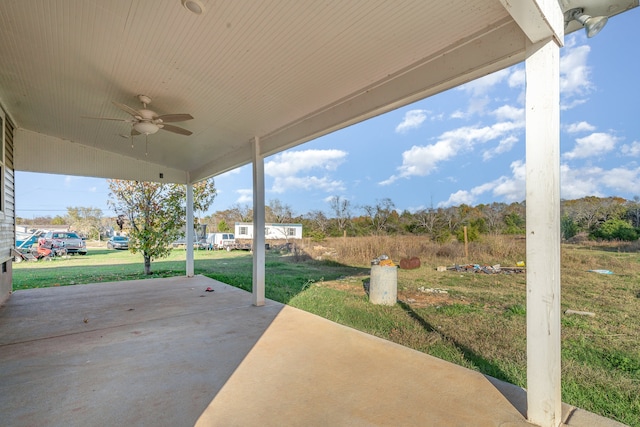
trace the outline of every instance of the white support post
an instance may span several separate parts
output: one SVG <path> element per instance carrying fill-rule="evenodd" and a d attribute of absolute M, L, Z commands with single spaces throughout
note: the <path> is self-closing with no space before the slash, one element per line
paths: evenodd
<path fill-rule="evenodd" d="M 265 303 L 265 211 L 264 159 L 261 153 L 260 140 L 255 136 L 253 146 L 253 278 L 252 287 L 253 305 L 262 307 Z"/>
<path fill-rule="evenodd" d="M 193 185 L 189 182 L 186 186 L 186 259 L 186 277 L 194 277 L 194 217 L 193 207 L 194 203 L 193 190 Z"/>
<path fill-rule="evenodd" d="M 559 87 L 559 46 L 555 40 L 550 39 L 527 47 L 526 72 L 526 213 L 527 311 L 527 417 L 529 422 L 544 427 L 558 427 L 562 418 L 561 383 L 560 236 L 560 110 Z"/>

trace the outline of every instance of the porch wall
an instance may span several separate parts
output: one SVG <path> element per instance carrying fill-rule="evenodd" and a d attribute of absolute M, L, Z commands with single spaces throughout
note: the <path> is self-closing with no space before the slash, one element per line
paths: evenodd
<path fill-rule="evenodd" d="M 14 247 L 15 243 L 15 191 L 13 157 L 13 146 L 14 126 L 6 116 L 0 107 L 0 146 L 2 149 L 0 157 L 0 161 L 2 184 L 0 198 L 0 305 L 8 299 L 12 290 L 12 256 L 11 251 Z"/>

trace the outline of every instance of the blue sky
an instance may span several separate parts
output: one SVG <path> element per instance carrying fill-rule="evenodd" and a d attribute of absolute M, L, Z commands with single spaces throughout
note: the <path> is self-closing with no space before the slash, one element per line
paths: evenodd
<path fill-rule="evenodd" d="M 299 215 L 315 210 L 330 212 L 328 199 L 336 195 L 351 201 L 354 215 L 359 213 L 358 207 L 390 197 L 398 210 L 498 202 L 518 202 L 524 199 L 525 146 L 524 141 L 524 67 L 523 63 L 454 89 L 336 132 L 265 159 L 266 202 L 277 198 Z M 640 194 L 640 119 L 638 104 L 640 100 L 640 51 L 635 28 L 640 17 L 640 7 L 610 19 L 601 33 L 589 40 L 582 30 L 568 35 L 561 53 L 561 189 L 563 198 L 572 199 L 587 196 L 618 196 L 630 199 Z M 96 207 L 111 215 L 107 206 L 108 186 L 104 179 L 16 172 L 17 215 L 26 219 L 41 215 L 64 215 L 68 206 Z M 209 212 L 227 209 L 235 204 L 252 205 L 251 165 L 215 177 L 218 195 Z"/>

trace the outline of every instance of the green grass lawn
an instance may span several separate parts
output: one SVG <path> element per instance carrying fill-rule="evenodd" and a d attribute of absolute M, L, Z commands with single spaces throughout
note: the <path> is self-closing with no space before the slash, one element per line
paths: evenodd
<path fill-rule="evenodd" d="M 416 270 L 398 270 L 398 304 L 391 307 L 369 304 L 362 282 L 370 275 L 368 265 L 348 266 L 332 261 L 319 261 L 268 250 L 266 260 L 266 296 L 337 322 L 521 386 L 526 386 L 526 325 L 525 274 L 491 275 L 469 273 L 437 272 L 434 267 L 424 265 Z M 620 253 L 604 250 L 585 250 L 578 247 L 563 247 L 562 276 L 562 310 L 570 309 L 595 313 L 595 317 L 568 315 L 562 317 L 562 385 L 563 401 L 633 426 L 640 426 L 640 257 L 635 253 Z M 127 252 L 90 248 L 88 255 L 25 263 L 14 264 L 14 290 L 98 282 L 145 279 L 141 256 Z M 227 252 L 195 251 L 195 272 L 249 291 L 251 287 L 252 257 L 250 253 L 239 251 Z M 185 275 L 185 250 L 174 250 L 169 258 L 152 262 L 152 278 Z M 602 275 L 587 271 L 594 269 L 611 269 L 615 275 Z M 447 293 L 433 293 L 432 289 L 443 289 Z"/>

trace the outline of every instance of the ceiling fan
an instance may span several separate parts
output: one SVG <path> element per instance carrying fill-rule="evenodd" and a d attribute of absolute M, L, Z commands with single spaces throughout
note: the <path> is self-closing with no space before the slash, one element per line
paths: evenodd
<path fill-rule="evenodd" d="M 188 130 L 168 123 L 191 120 L 194 118 L 189 114 L 184 113 L 176 114 L 169 114 L 159 115 L 146 107 L 151 103 L 151 98 L 145 95 L 137 95 L 138 100 L 143 104 L 143 108 L 138 110 L 112 100 L 114 105 L 132 116 L 132 118 L 125 119 L 100 117 L 85 117 L 103 120 L 108 120 L 128 122 L 132 124 L 130 135 L 133 149 L 133 136 L 145 134 L 145 144 L 149 135 L 154 134 L 159 130 L 163 130 L 182 135 L 188 136 L 193 133 Z"/>

